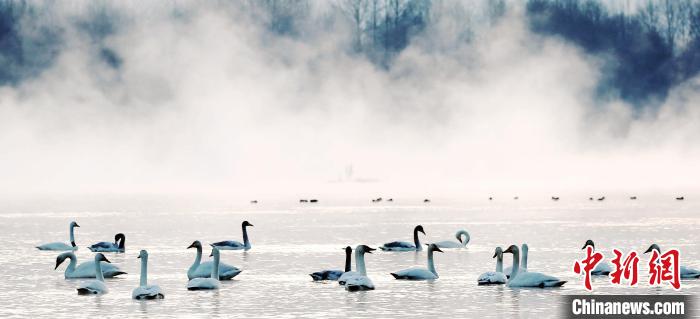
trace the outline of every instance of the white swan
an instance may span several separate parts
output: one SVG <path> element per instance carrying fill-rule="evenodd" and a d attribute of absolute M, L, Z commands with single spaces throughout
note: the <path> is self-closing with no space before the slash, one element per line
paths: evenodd
<path fill-rule="evenodd" d="M 680 278 L 683 279 L 700 279 L 700 270 L 699 270 L 692 268 L 683 266 L 679 266 L 680 274 Z M 661 254 L 661 250 L 659 246 L 658 245 L 654 243 L 645 251 L 645 254 L 651 252 L 652 250 L 656 250 L 659 254 Z"/>
<path fill-rule="evenodd" d="M 242 229 L 243 239 L 244 243 L 239 243 L 241 242 L 231 240 L 227 241 L 222 241 L 211 244 L 212 246 L 216 247 L 221 250 L 238 250 L 243 249 L 247 251 L 251 249 L 251 244 L 249 240 L 246 227 L 252 227 L 254 226 L 247 221 L 242 222 Z"/>
<path fill-rule="evenodd" d="M 352 249 L 349 245 L 344 249 L 346 254 L 345 265 L 344 271 L 338 270 L 325 270 L 316 272 L 309 274 L 313 279 L 313 281 L 332 280 L 338 280 L 343 273 L 351 271 L 351 257 Z"/>
<path fill-rule="evenodd" d="M 357 291 L 372 290 L 376 289 L 373 283 L 366 273 L 364 258 L 364 253 L 372 253 L 372 251 L 377 250 L 364 245 L 357 245 L 355 255 L 356 263 L 356 268 L 358 272 L 344 279 L 344 285 L 346 290 L 352 292 Z"/>
<path fill-rule="evenodd" d="M 96 264 L 91 261 L 82 263 L 76 267 L 77 261 L 76 255 L 72 252 L 65 252 L 57 256 L 55 268 L 56 270 L 66 259 L 70 259 L 70 263 L 64 272 L 64 279 L 83 278 L 96 278 Z M 102 262 L 101 265 L 101 270 L 103 277 L 109 278 L 128 273 L 122 271 L 116 266 L 110 263 Z"/>
<path fill-rule="evenodd" d="M 86 281 L 81 283 L 77 289 L 78 294 L 80 295 L 103 294 L 108 292 L 107 286 L 105 285 L 104 278 L 101 268 L 101 262 L 111 263 L 102 253 L 96 253 L 94 262 L 96 271 L 96 279 Z"/>
<path fill-rule="evenodd" d="M 451 240 L 436 242 L 435 245 L 440 248 L 464 248 L 468 244 L 470 240 L 470 236 L 468 232 L 467 231 L 462 229 L 456 232 L 455 236 L 458 241 L 458 242 L 453 241 Z M 461 238 L 464 237 L 464 239 Z"/>
<path fill-rule="evenodd" d="M 189 279 L 198 278 L 206 278 L 210 276 L 214 262 L 209 261 L 200 264 L 202 257 L 202 245 L 200 241 L 196 240 L 187 248 L 197 248 L 197 254 L 195 260 L 188 270 L 187 274 Z M 230 280 L 242 272 L 239 268 L 223 263 L 220 263 L 218 268 L 219 270 L 219 280 Z"/>
<path fill-rule="evenodd" d="M 512 245 L 503 253 L 513 253 L 513 270 L 511 278 L 507 281 L 507 286 L 512 287 L 537 287 L 541 288 L 550 287 L 559 287 L 567 283 L 555 277 L 536 272 L 520 272 L 519 269 L 520 261 L 519 250 L 516 245 Z"/>
<path fill-rule="evenodd" d="M 160 287 L 156 285 L 148 285 L 147 280 L 147 274 L 148 254 L 146 250 L 141 250 L 139 255 L 140 256 L 136 257 L 141 259 L 141 263 L 140 282 L 139 287 L 135 288 L 132 292 L 132 298 L 138 300 L 164 299 L 164 295 L 162 292 Z"/>
<path fill-rule="evenodd" d="M 115 235 L 115 242 L 99 242 L 92 245 L 87 248 L 93 252 L 119 252 L 123 253 L 125 250 L 125 236 L 122 232 Z"/>
<path fill-rule="evenodd" d="M 378 248 L 382 250 L 387 251 L 421 251 L 422 249 L 418 236 L 418 232 L 425 234 L 422 225 L 418 225 L 414 228 L 413 235 L 414 239 L 414 243 L 405 242 L 401 241 L 397 241 L 386 243 Z"/>
<path fill-rule="evenodd" d="M 427 268 L 420 268 L 420 267 L 401 270 L 391 274 L 395 279 L 416 280 L 433 280 L 438 279 L 438 275 L 435 268 L 434 263 L 434 259 L 433 254 L 435 251 L 442 252 L 442 250 L 434 244 L 430 244 L 428 247 Z"/>
<path fill-rule="evenodd" d="M 527 244 L 522 244 L 522 261 L 519 268 L 519 272 L 527 272 L 528 270 L 528 254 L 529 248 Z M 503 272 L 506 276 L 509 279 L 512 275 L 513 266 L 511 266 L 506 268 Z"/>
<path fill-rule="evenodd" d="M 501 247 L 496 247 L 495 252 L 493 258 L 497 258 L 496 267 L 495 272 L 486 272 L 480 275 L 477 280 L 478 285 L 488 285 L 505 284 L 507 280 L 506 276 L 503 272 L 503 251 Z"/>
<path fill-rule="evenodd" d="M 598 276 L 608 276 L 613 270 L 614 272 L 613 267 L 610 263 L 606 262 L 603 261 L 598 263 L 595 268 L 591 271 L 591 275 Z M 593 241 L 589 239 L 586 242 L 582 248 L 583 249 L 581 250 L 586 249 L 587 246 L 591 246 L 595 252 L 595 245 Z"/>
<path fill-rule="evenodd" d="M 74 221 L 70 223 L 69 229 L 70 245 L 62 242 L 56 242 L 44 244 L 35 247 L 40 250 L 59 251 L 70 251 L 77 250 L 78 248 L 75 243 L 74 236 L 74 227 L 81 227 Z"/>
<path fill-rule="evenodd" d="M 194 278 L 188 281 L 187 290 L 212 290 L 219 289 L 220 284 L 219 279 L 219 271 L 220 253 L 218 248 L 212 247 L 213 264 L 209 278 Z"/>

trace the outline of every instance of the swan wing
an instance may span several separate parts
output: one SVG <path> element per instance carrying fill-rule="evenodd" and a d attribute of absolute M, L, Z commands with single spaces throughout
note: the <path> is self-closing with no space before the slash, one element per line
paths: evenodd
<path fill-rule="evenodd" d="M 99 242 L 88 247 L 89 250 L 93 252 L 121 252 L 123 251 L 119 249 L 119 245 L 115 243 L 105 242 Z"/>
<path fill-rule="evenodd" d="M 423 268 L 410 268 L 391 273 L 391 274 L 395 279 L 416 280 L 431 280 L 439 278 L 434 274 L 427 269 Z"/>
<path fill-rule="evenodd" d="M 243 249 L 245 248 L 244 244 L 241 243 L 237 241 L 231 240 L 227 241 L 222 241 L 211 244 L 212 246 L 216 247 L 221 250 L 238 250 Z"/>
<path fill-rule="evenodd" d="M 395 241 L 393 242 L 389 242 L 379 247 L 381 249 L 385 251 L 409 251 L 413 250 L 414 251 L 416 250 L 416 246 L 412 243 L 399 241 Z"/>
<path fill-rule="evenodd" d="M 596 265 L 596 266 L 591 273 L 592 275 L 601 276 L 606 276 L 610 274 L 610 273 L 614 271 L 612 265 L 606 262 L 602 262 Z"/>
<path fill-rule="evenodd" d="M 487 272 L 482 274 L 478 277 L 477 281 L 479 285 L 505 284 L 507 282 L 507 278 L 505 274 L 501 272 Z"/>
<path fill-rule="evenodd" d="M 344 272 L 338 279 L 339 284 L 341 285 L 345 285 L 347 280 L 352 277 L 360 275 L 359 274 L 359 273 L 355 271 L 351 271 L 347 272 Z"/>
<path fill-rule="evenodd" d="M 463 248 L 466 246 L 462 244 L 455 241 L 451 241 L 447 240 L 449 241 L 442 241 L 434 243 L 434 244 L 440 248 Z"/>
<path fill-rule="evenodd" d="M 132 293 L 132 298 L 138 300 L 164 299 L 164 295 L 160 287 L 156 285 L 149 286 L 141 286 L 134 289 Z"/>
<path fill-rule="evenodd" d="M 77 247 L 61 242 L 51 242 L 53 243 L 49 243 L 38 246 L 35 247 L 40 250 L 55 251 L 70 251 L 77 250 Z"/>
<path fill-rule="evenodd" d="M 700 278 L 700 270 L 683 266 L 680 266 L 680 274 L 681 278 L 685 279 L 689 279 Z"/>
<path fill-rule="evenodd" d="M 219 263 L 219 280 L 230 280 L 242 272 L 243 271 L 238 268 L 225 263 Z M 207 278 L 211 277 L 211 273 L 213 265 L 212 261 L 206 261 L 208 262 L 201 263 L 197 269 L 192 273 L 192 277 L 189 279 L 200 278 Z"/>
<path fill-rule="evenodd" d="M 103 294 L 108 292 L 107 286 L 104 282 L 97 280 L 90 280 L 82 283 L 78 286 L 77 290 L 79 295 L 99 294 Z"/>
<path fill-rule="evenodd" d="M 312 273 L 310 275 L 313 279 L 315 281 L 329 280 L 333 280 L 333 281 L 337 280 L 343 275 L 344 271 L 338 270 L 322 270 L 324 271 L 320 271 Z"/>
<path fill-rule="evenodd" d="M 220 284 L 219 281 L 212 278 L 194 278 L 188 282 L 187 289 L 190 290 L 206 290 L 219 289 Z"/>
<path fill-rule="evenodd" d="M 535 272 L 519 272 L 516 277 L 508 281 L 508 287 L 537 287 L 541 288 L 550 287 L 558 287 L 563 285 L 567 281 L 563 281 L 555 277 Z"/>
<path fill-rule="evenodd" d="M 88 262 L 84 262 L 78 265 L 74 271 L 66 276 L 68 278 L 96 278 L 96 273 L 95 264 L 92 260 Z M 104 278 L 110 278 L 127 273 L 122 271 L 115 265 L 110 263 L 101 262 L 101 266 Z"/>
<path fill-rule="evenodd" d="M 352 276 L 346 281 L 345 288 L 348 291 L 355 291 L 372 290 L 376 289 L 373 283 L 367 276 L 357 275 L 359 276 Z"/>

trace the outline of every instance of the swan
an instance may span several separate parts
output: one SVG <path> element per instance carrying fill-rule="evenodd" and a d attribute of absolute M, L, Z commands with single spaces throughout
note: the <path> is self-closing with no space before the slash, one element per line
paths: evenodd
<path fill-rule="evenodd" d="M 391 274 L 395 279 L 416 280 L 434 280 L 439 278 L 434 265 L 434 259 L 433 254 L 435 251 L 439 252 L 443 252 L 438 246 L 434 244 L 430 244 L 428 247 L 427 268 L 412 268 L 401 270 Z"/>
<path fill-rule="evenodd" d="M 74 221 L 72 221 L 69 227 L 70 245 L 66 244 L 62 242 L 56 242 L 44 244 L 35 247 L 40 250 L 59 251 L 73 251 L 78 249 L 75 243 L 74 236 L 74 227 L 81 227 Z"/>
<path fill-rule="evenodd" d="M 421 225 L 417 225 L 414 229 L 413 234 L 414 239 L 414 243 L 405 242 L 397 241 L 386 243 L 380 247 L 381 250 L 386 251 L 421 251 L 422 249 L 418 236 L 418 232 L 425 234 L 423 227 Z"/>
<path fill-rule="evenodd" d="M 135 288 L 132 292 L 132 298 L 138 300 L 164 299 L 164 295 L 162 292 L 160 287 L 156 285 L 147 285 L 147 274 L 148 254 L 146 250 L 141 250 L 139 255 L 137 258 L 141 259 L 141 263 L 140 282 L 139 287 Z"/>
<path fill-rule="evenodd" d="M 76 255 L 72 252 L 64 252 L 57 257 L 56 261 L 55 270 L 67 259 L 70 259 L 70 262 L 64 273 L 64 279 L 83 278 L 96 278 L 96 270 L 95 263 L 91 261 L 82 263 L 76 267 L 77 261 Z M 101 270 L 103 277 L 108 278 L 114 277 L 128 273 L 122 271 L 116 266 L 110 263 L 103 262 L 101 265 Z"/>
<path fill-rule="evenodd" d="M 78 295 L 104 294 L 108 292 L 107 286 L 105 285 L 104 278 L 101 267 L 101 262 L 110 263 L 110 261 L 101 253 L 97 253 L 94 258 L 94 263 L 96 270 L 96 279 L 86 281 L 80 284 L 77 289 Z"/>
<path fill-rule="evenodd" d="M 519 268 L 519 272 L 527 272 L 528 270 L 528 256 L 529 246 L 526 244 L 522 244 L 522 262 Z M 512 272 L 513 266 L 511 266 L 506 268 L 503 272 L 506 276 L 508 278 L 512 277 Z"/>
<path fill-rule="evenodd" d="M 520 265 L 519 256 L 519 250 L 516 245 L 511 245 L 504 253 L 513 253 L 513 270 L 511 278 L 507 281 L 507 286 L 512 287 L 537 287 L 541 288 L 550 287 L 559 287 L 565 284 L 567 282 L 552 276 L 536 272 L 519 271 L 519 263 Z"/>
<path fill-rule="evenodd" d="M 228 241 L 222 241 L 211 244 L 212 246 L 216 247 L 221 250 L 238 250 L 243 249 L 247 251 L 251 249 L 251 245 L 248 236 L 246 228 L 248 226 L 252 227 L 254 226 L 247 221 L 244 221 L 242 224 L 243 244 L 237 241 L 230 240 Z"/>
<path fill-rule="evenodd" d="M 189 280 L 187 287 L 188 290 L 212 290 L 219 289 L 220 284 L 219 279 L 219 271 L 220 253 L 218 248 L 212 247 L 213 264 L 209 278 L 204 278 L 200 277 Z"/>
<path fill-rule="evenodd" d="M 200 241 L 196 240 L 187 248 L 197 248 L 197 254 L 195 260 L 188 270 L 187 274 L 189 279 L 198 278 L 204 278 L 209 277 L 212 269 L 213 263 L 210 261 L 201 263 L 202 253 L 202 245 Z M 242 272 L 243 271 L 238 268 L 224 263 L 220 263 L 218 268 L 219 270 L 219 280 L 230 280 Z"/>
<path fill-rule="evenodd" d="M 478 285 L 485 285 L 506 284 L 507 278 L 503 270 L 503 251 L 501 247 L 496 247 L 495 252 L 493 258 L 497 258 L 496 267 L 495 272 L 486 272 L 480 275 L 477 280 Z"/>
<path fill-rule="evenodd" d="M 470 236 L 468 232 L 465 230 L 460 230 L 455 234 L 455 238 L 459 241 L 457 242 L 451 240 L 443 241 L 435 243 L 436 246 L 440 248 L 464 248 L 468 244 L 470 240 Z M 463 241 L 462 236 L 464 236 L 464 240 Z"/>
<path fill-rule="evenodd" d="M 700 277 L 700 270 L 699 270 L 692 268 L 683 266 L 679 266 L 680 274 L 680 278 L 683 279 L 699 279 Z M 644 252 L 645 254 L 651 252 L 652 250 L 656 250 L 659 254 L 661 254 L 661 250 L 659 246 L 654 243 Z"/>
<path fill-rule="evenodd" d="M 612 272 L 614 271 L 613 267 L 610 263 L 606 262 L 599 262 L 596 266 L 591 272 L 591 275 L 598 276 L 607 276 Z M 595 252 L 595 246 L 593 241 L 589 239 L 585 243 L 581 250 L 586 249 L 587 246 L 591 246 Z"/>
<path fill-rule="evenodd" d="M 344 249 L 346 254 L 345 265 L 344 271 L 338 270 L 325 270 L 316 272 L 309 274 L 313 279 L 313 281 L 332 280 L 338 280 L 343 273 L 351 271 L 351 257 L 352 249 L 349 245 Z"/>
<path fill-rule="evenodd" d="M 356 266 L 357 272 L 348 272 L 344 274 L 341 277 L 344 283 L 345 289 L 350 292 L 368 290 L 374 290 L 375 288 L 373 283 L 366 273 L 364 258 L 364 253 L 372 253 L 372 251 L 377 250 L 364 245 L 359 245 L 356 247 L 355 254 Z M 346 278 L 342 278 L 345 274 L 349 274 Z"/>
<path fill-rule="evenodd" d="M 122 232 L 115 235 L 115 242 L 99 242 L 88 247 L 89 250 L 93 252 L 125 252 L 125 236 Z"/>

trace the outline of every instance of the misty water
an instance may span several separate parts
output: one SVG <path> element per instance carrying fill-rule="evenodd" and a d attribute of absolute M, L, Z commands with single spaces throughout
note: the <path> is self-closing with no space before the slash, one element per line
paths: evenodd
<path fill-rule="evenodd" d="M 586 239 L 592 239 L 610 262 L 612 248 L 642 253 L 654 241 L 664 248 L 676 247 L 682 251 L 682 265 L 700 267 L 700 210 L 700 205 L 691 200 L 677 201 L 671 196 L 641 197 L 635 201 L 622 197 L 590 202 L 585 195 L 556 202 L 548 200 L 500 198 L 469 201 L 434 200 L 427 205 L 417 198 L 396 198 L 395 202 L 374 204 L 367 201 L 342 201 L 322 200 L 317 204 L 299 204 L 294 201 L 262 201 L 258 205 L 241 204 L 199 205 L 176 199 L 148 200 L 138 199 L 55 201 L 25 200 L 3 203 L 0 217 L 0 317 L 49 316 L 55 317 L 90 316 L 254 317 L 383 318 L 415 316 L 432 317 L 555 317 L 560 309 L 561 295 L 585 293 L 579 277 L 572 272 L 573 261 L 584 256 L 581 247 Z M 374 291 L 349 293 L 335 283 L 313 283 L 308 273 L 324 269 L 342 269 L 344 260 L 342 248 L 348 245 L 366 244 L 374 247 L 391 240 L 411 240 L 413 226 L 424 225 L 427 235 L 420 238 L 425 242 L 454 239 L 454 232 L 463 228 L 471 233 L 469 248 L 436 253 L 436 268 L 441 278 L 433 282 L 395 280 L 388 273 L 416 265 L 425 266 L 426 251 L 397 253 L 378 251 L 366 257 L 368 274 L 377 287 Z M 92 259 L 93 254 L 85 247 L 99 241 L 111 241 L 116 232 L 126 233 L 126 254 L 106 253 L 108 259 L 129 273 L 121 278 L 106 280 L 110 293 L 100 296 L 78 296 L 75 289 L 81 280 L 65 280 L 62 275 L 66 265 L 53 269 L 58 252 L 38 251 L 33 246 L 47 242 L 68 240 L 68 225 L 73 219 L 81 225 L 76 231 L 78 263 Z M 223 281 L 220 291 L 186 291 L 186 271 L 194 259 L 195 251 L 185 248 L 195 239 L 207 243 L 226 239 L 241 240 L 240 224 L 245 219 L 255 225 L 249 232 L 253 247 L 251 251 L 222 251 L 222 261 L 242 268 L 244 272 L 232 281 Z M 476 279 L 482 272 L 494 270 L 493 248 L 513 243 L 530 245 L 529 270 L 543 272 L 569 281 L 562 289 L 515 289 L 502 286 L 477 286 Z M 595 293 L 618 294 L 700 294 L 700 281 L 684 281 L 682 290 L 676 293 L 670 287 L 648 287 L 645 256 L 640 260 L 640 285 L 633 288 L 612 286 L 605 277 L 593 281 Z M 130 292 L 138 285 L 139 261 L 136 257 L 141 248 L 149 251 L 149 283 L 161 285 L 166 299 L 158 301 L 133 301 Z M 505 254 L 505 265 L 510 266 L 511 254 Z"/>

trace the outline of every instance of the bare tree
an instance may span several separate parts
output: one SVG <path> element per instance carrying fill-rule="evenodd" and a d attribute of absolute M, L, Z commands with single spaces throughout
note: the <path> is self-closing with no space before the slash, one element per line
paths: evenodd
<path fill-rule="evenodd" d="M 345 0 L 340 3 L 340 7 L 343 12 L 350 18 L 354 25 L 354 35 L 353 48 L 358 52 L 362 50 L 362 39 L 364 18 L 366 14 L 367 2 L 366 0 Z"/>

